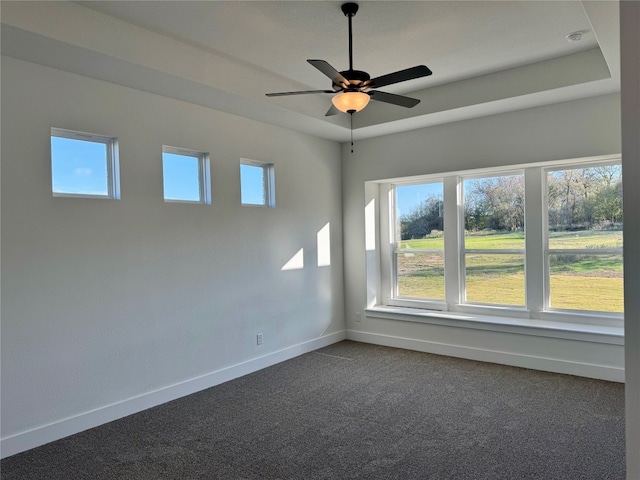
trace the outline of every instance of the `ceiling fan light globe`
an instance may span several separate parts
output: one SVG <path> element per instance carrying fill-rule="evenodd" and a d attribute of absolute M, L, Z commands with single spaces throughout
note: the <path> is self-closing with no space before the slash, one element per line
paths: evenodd
<path fill-rule="evenodd" d="M 332 103 L 340 112 L 347 113 L 358 112 L 365 108 L 371 98 L 368 94 L 361 92 L 344 92 L 332 97 Z"/>

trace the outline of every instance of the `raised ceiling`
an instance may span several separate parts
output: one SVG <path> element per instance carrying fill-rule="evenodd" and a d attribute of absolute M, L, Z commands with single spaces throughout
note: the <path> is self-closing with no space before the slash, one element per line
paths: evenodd
<path fill-rule="evenodd" d="M 330 88 L 332 82 L 305 61 L 310 58 L 324 59 L 340 71 L 348 68 L 347 20 L 339 9 L 342 2 L 326 1 L 208 1 L 3 2 L 2 49 L 4 54 L 117 83 L 340 141 L 349 139 L 349 116 L 324 117 L 331 103 L 329 94 L 266 98 L 266 92 Z M 619 58 L 617 2 L 575 1 L 362 1 L 353 23 L 354 68 L 369 72 L 372 77 L 424 63 L 434 72 L 430 77 L 389 86 L 380 90 L 417 97 L 422 102 L 412 109 L 372 101 L 366 109 L 353 117 L 356 137 L 363 138 L 518 109 L 619 91 Z M 582 32 L 582 41 L 570 42 L 565 37 L 572 32 Z"/>

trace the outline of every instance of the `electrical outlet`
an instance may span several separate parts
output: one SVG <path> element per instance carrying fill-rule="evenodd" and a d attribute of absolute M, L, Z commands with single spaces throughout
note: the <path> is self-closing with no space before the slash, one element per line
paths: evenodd
<path fill-rule="evenodd" d="M 262 345 L 263 343 L 263 335 L 264 334 L 260 333 L 256 335 L 256 339 L 257 345 Z"/>
<path fill-rule="evenodd" d="M 356 312 L 355 322 L 356 320 L 356 322 L 360 322 L 361 320 L 361 312 L 357 311 L 359 312 Z"/>

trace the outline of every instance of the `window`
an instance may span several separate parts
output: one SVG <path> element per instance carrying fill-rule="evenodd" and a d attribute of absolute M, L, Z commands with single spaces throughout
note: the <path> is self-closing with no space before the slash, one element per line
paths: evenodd
<path fill-rule="evenodd" d="M 503 175 L 463 178 L 464 229 L 462 255 L 462 264 L 464 268 L 463 300 L 470 303 L 493 304 L 525 306 L 525 298 L 524 178 L 523 174 Z"/>
<path fill-rule="evenodd" d="M 211 204 L 210 184 L 210 166 L 208 154 L 186 149 L 164 146 L 162 147 L 164 200 L 170 202 L 179 202 Z"/>
<path fill-rule="evenodd" d="M 619 157 L 609 156 L 590 159 L 572 160 L 525 165 L 520 168 L 482 170 L 375 182 L 377 189 L 364 189 L 380 201 L 379 220 L 381 245 L 375 248 L 380 251 L 379 264 L 367 264 L 367 277 L 372 305 L 458 312 L 475 315 L 493 315 L 517 318 L 613 325 L 621 325 L 623 305 L 622 210 L 622 178 Z M 376 220 L 365 216 L 365 227 L 369 228 Z"/>
<path fill-rule="evenodd" d="M 240 166 L 240 175 L 241 203 L 244 205 L 251 205 L 275 207 L 274 170 L 273 164 L 265 163 L 243 159 L 242 158 Z"/>
<path fill-rule="evenodd" d="M 623 312 L 622 207 L 622 173 L 620 164 L 610 164 L 566 169 L 548 169 L 546 176 L 547 204 L 547 244 L 546 267 L 549 309 L 594 310 L 609 312 Z"/>
<path fill-rule="evenodd" d="M 117 143 L 117 139 L 101 135 L 51 128 L 51 137 L 52 192 L 54 196 L 108 198 L 118 199 L 120 195 L 119 188 L 119 173 Z"/>
<path fill-rule="evenodd" d="M 400 298 L 418 298 L 445 301 L 444 272 L 443 199 L 443 182 L 433 182 L 410 185 L 398 185 L 395 189 L 395 224 L 396 228 L 394 254 L 394 266 L 396 277 L 394 296 Z"/>

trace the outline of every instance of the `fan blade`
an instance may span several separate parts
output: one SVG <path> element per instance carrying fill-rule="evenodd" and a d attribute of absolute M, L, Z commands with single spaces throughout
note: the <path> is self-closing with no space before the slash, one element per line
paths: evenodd
<path fill-rule="evenodd" d="M 408 97 L 395 94 L 392 94 L 380 91 L 372 91 L 368 92 L 369 96 L 374 100 L 392 104 L 405 107 L 407 108 L 411 108 L 420 103 L 420 100 Z"/>
<path fill-rule="evenodd" d="M 366 83 L 367 87 L 372 88 L 377 88 L 401 82 L 431 75 L 432 73 L 430 69 L 423 65 L 417 66 L 385 75 L 372 79 Z"/>
<path fill-rule="evenodd" d="M 308 64 L 309 63 L 331 79 L 334 84 L 341 85 L 345 87 L 349 85 L 349 81 L 339 72 L 327 62 L 323 60 L 312 59 L 308 59 Z"/>
<path fill-rule="evenodd" d="M 331 116 L 339 114 L 341 112 L 332 104 L 330 108 L 325 115 L 326 116 Z"/>
<path fill-rule="evenodd" d="M 279 96 L 302 95 L 308 94 L 325 93 L 337 93 L 333 90 L 309 90 L 307 91 L 303 91 L 283 92 L 271 93 L 267 93 L 266 96 L 271 97 Z"/>

